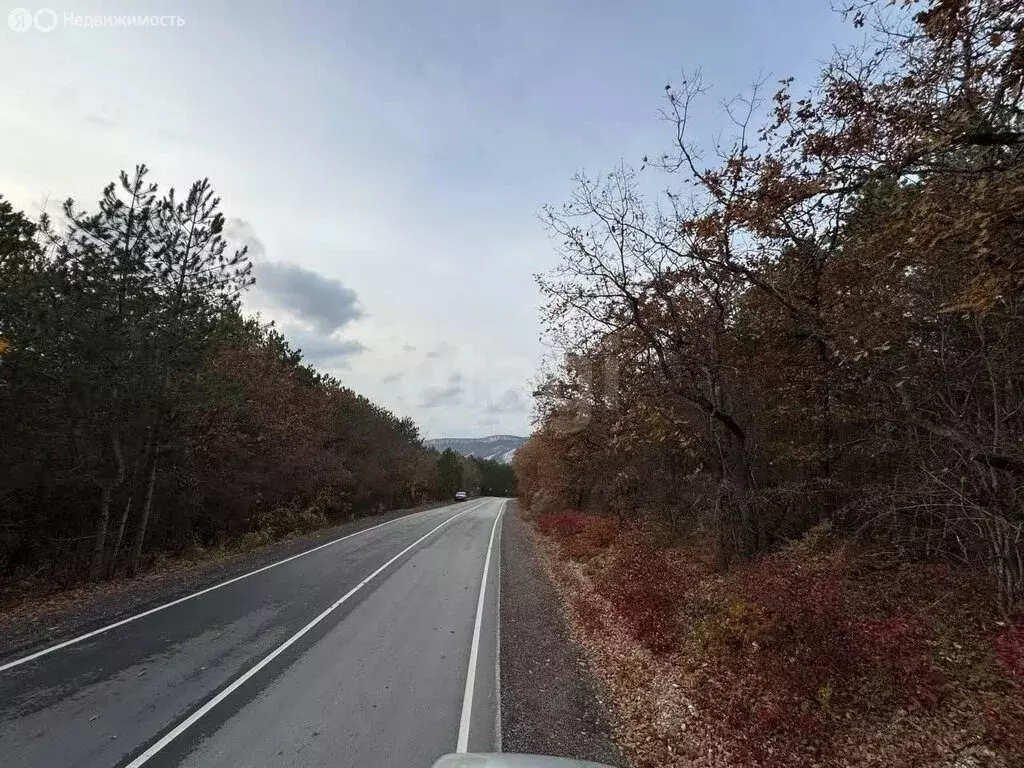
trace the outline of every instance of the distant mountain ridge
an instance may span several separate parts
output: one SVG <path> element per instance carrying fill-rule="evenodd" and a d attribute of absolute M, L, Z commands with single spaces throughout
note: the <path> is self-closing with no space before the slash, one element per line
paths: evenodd
<path fill-rule="evenodd" d="M 440 451 L 450 448 L 463 456 L 472 456 L 477 458 L 510 463 L 517 449 L 525 443 L 527 438 L 513 435 L 494 435 L 480 438 L 437 438 L 424 440 L 425 444 Z"/>

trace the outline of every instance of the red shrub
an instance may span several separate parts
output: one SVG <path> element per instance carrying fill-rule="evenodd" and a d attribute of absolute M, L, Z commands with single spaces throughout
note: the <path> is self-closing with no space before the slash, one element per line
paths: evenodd
<path fill-rule="evenodd" d="M 931 707 L 939 702 L 946 681 L 931 659 L 923 627 L 911 616 L 873 618 L 877 602 L 871 589 L 849 578 L 849 561 L 841 552 L 812 558 L 773 556 L 742 566 L 727 576 L 715 592 L 720 600 L 710 603 L 697 637 L 710 662 L 701 669 L 697 692 L 702 708 L 735 731 L 743 758 L 751 764 L 759 764 L 773 754 L 813 756 L 827 753 L 834 729 L 851 714 L 886 719 L 895 709 L 908 706 Z"/>
<path fill-rule="evenodd" d="M 694 705 L 704 726 L 726 746 L 736 765 L 752 768 L 831 765 L 850 749 L 851 733 L 883 733 L 896 722 L 910 720 L 921 725 L 946 722 L 982 730 L 985 744 L 1005 756 L 1024 754 L 1024 699 L 1020 682 L 1024 677 L 1024 622 L 991 635 L 997 617 L 967 575 L 948 567 L 906 563 L 896 565 L 840 547 L 827 552 L 788 552 L 764 557 L 719 575 L 714 569 L 711 543 L 689 542 L 685 547 L 663 548 L 657 537 L 636 528 L 617 526 L 608 518 L 570 513 L 550 517 L 537 527 L 558 542 L 562 557 L 587 561 L 584 573 L 630 635 L 680 674 L 680 694 Z M 601 631 L 599 618 L 584 611 L 580 620 L 586 632 Z M 920 756 L 933 747 L 927 739 L 907 746 L 908 753 Z M 587 560 L 585 554 L 602 551 L 602 557 Z"/>
<path fill-rule="evenodd" d="M 559 514 L 547 514 L 539 516 L 536 523 L 537 530 L 542 534 L 555 539 L 561 544 L 564 555 L 574 560 L 587 560 L 609 546 L 617 535 L 618 526 L 614 519 L 602 516 L 585 514 L 576 512 L 567 512 Z"/>
<path fill-rule="evenodd" d="M 537 530 L 543 534 L 563 538 L 578 534 L 587 528 L 589 516 L 578 512 L 565 512 L 557 514 L 551 513 L 538 516 L 536 522 Z"/>
<path fill-rule="evenodd" d="M 611 566 L 597 585 L 600 593 L 614 605 L 630 633 L 642 644 L 655 653 L 667 652 L 677 646 L 680 630 L 675 612 L 684 600 L 683 588 L 673 578 L 673 571 L 666 560 L 664 551 L 655 548 L 646 539 L 635 539 L 619 550 Z"/>
<path fill-rule="evenodd" d="M 925 641 L 927 631 L 912 617 L 866 619 L 859 622 L 856 627 L 864 657 L 862 675 L 865 679 L 865 686 L 870 688 L 874 707 L 897 706 L 910 701 L 928 709 L 937 705 L 942 695 L 945 678 L 933 662 Z"/>
<path fill-rule="evenodd" d="M 996 652 L 1000 660 L 1013 676 L 1020 680 L 1024 681 L 1024 621 L 1006 630 L 996 637 L 994 643 Z"/>

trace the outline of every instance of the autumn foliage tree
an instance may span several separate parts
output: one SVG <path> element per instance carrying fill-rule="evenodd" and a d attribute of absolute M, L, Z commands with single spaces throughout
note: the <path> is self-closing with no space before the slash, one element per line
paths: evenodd
<path fill-rule="evenodd" d="M 725 107 L 736 134 L 706 153 L 692 131 L 692 111 L 707 90 L 699 74 L 667 88 L 664 116 L 672 130 L 672 148 L 637 171 L 623 166 L 600 178 L 580 177 L 569 203 L 546 210 L 548 225 L 561 244 L 561 264 L 540 280 L 552 342 L 572 352 L 538 390 L 539 431 L 517 460 L 523 492 L 548 504 L 618 510 L 653 509 L 676 528 L 701 527 L 716 537 L 719 566 L 763 552 L 825 519 L 923 556 L 955 559 L 990 574 L 1008 611 L 1024 599 L 1024 355 L 1021 308 L 1024 268 L 1017 245 L 1024 216 L 1024 3 L 1011 0 L 877 0 L 844 9 L 851 23 L 868 31 L 865 46 L 835 54 L 812 91 L 799 96 L 788 79 L 767 99 L 762 85 Z M 659 169 L 680 184 L 661 201 L 641 194 L 642 174 Z"/>

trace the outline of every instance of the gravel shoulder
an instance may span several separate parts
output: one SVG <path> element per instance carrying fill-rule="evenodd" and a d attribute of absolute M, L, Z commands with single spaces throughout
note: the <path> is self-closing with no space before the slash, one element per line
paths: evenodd
<path fill-rule="evenodd" d="M 502 751 L 522 752 L 590 760 L 616 766 L 626 766 L 625 761 L 612 739 L 610 719 L 599 684 L 590 671 L 583 656 L 572 644 L 559 598 L 540 564 L 531 533 L 521 518 L 516 502 L 511 502 L 502 523 L 501 556 L 501 709 Z"/>
<path fill-rule="evenodd" d="M 399 517 L 450 504 L 443 501 L 361 518 L 304 535 L 287 538 L 247 552 L 232 553 L 212 561 L 171 561 L 134 579 L 122 578 L 76 588 L 37 594 L 10 593 L 0 601 L 0 662 L 22 655 L 66 637 L 90 631 L 125 616 L 140 612 L 253 570 L 335 539 Z"/>

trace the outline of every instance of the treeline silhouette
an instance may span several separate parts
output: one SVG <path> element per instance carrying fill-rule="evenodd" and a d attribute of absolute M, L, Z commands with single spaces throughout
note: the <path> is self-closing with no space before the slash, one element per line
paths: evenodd
<path fill-rule="evenodd" d="M 135 574 L 161 555 L 187 555 L 233 543 L 256 546 L 277 537 L 382 509 L 409 506 L 440 496 L 436 453 L 423 447 L 416 425 L 387 411 L 310 366 L 274 327 L 243 315 L 238 301 L 253 279 L 246 249 L 232 250 L 223 235 L 225 219 L 208 180 L 196 181 L 183 198 L 150 183 L 145 165 L 106 187 L 95 211 L 83 211 L 67 200 L 59 225 L 45 215 L 36 223 L 0 199 L 0 576 L 71 583 L 122 573 Z"/>

